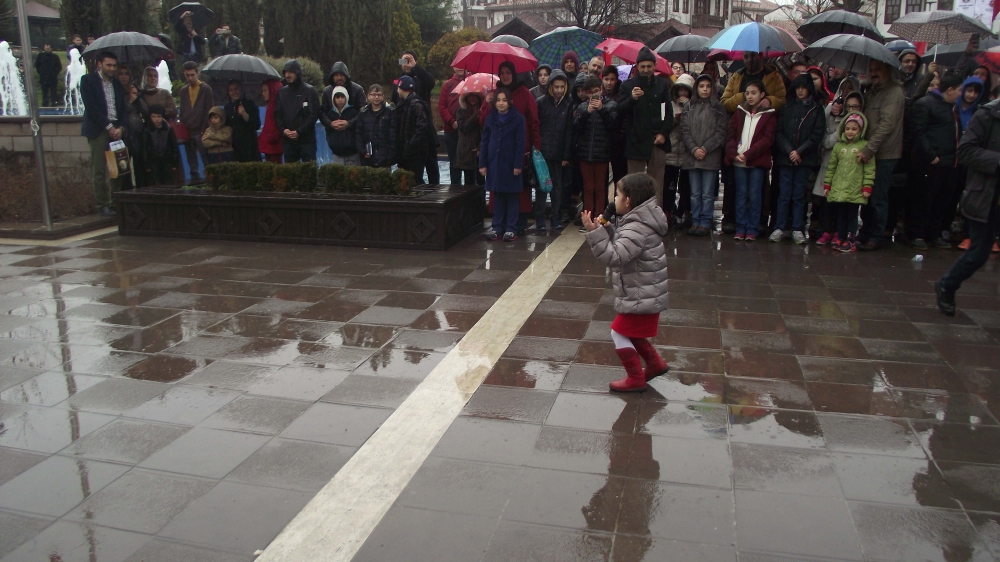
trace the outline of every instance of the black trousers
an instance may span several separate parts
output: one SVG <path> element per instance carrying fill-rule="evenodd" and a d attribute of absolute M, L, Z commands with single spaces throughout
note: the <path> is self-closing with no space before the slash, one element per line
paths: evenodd
<path fill-rule="evenodd" d="M 997 213 L 996 196 L 991 207 L 991 212 L 986 223 L 966 219 L 970 241 L 969 249 L 962 254 L 947 273 L 940 280 L 941 288 L 948 293 L 953 293 L 959 289 L 964 281 L 971 277 L 974 273 L 986 263 L 990 256 L 995 239 L 995 234 L 997 226 Z"/>
<path fill-rule="evenodd" d="M 930 166 L 922 181 L 916 181 L 911 186 L 911 206 L 913 216 L 908 219 L 908 234 L 912 239 L 920 238 L 928 240 L 935 240 L 941 236 L 941 232 L 949 227 L 955 212 L 955 193 L 959 188 L 963 174 L 959 168 L 953 167 Z"/>
<path fill-rule="evenodd" d="M 397 163 L 399 168 L 415 173 L 417 183 L 422 184 L 423 182 L 424 168 L 426 161 L 419 158 L 411 159 L 401 160 Z"/>
<path fill-rule="evenodd" d="M 827 207 L 831 214 L 835 216 L 835 222 L 839 239 L 842 241 L 855 238 L 857 231 L 860 208 L 860 204 L 840 202 L 828 202 Z"/>
<path fill-rule="evenodd" d="M 57 105 L 58 102 L 57 97 L 57 85 L 56 81 L 51 83 L 45 83 L 41 84 L 42 99 L 43 99 L 42 105 L 45 107 L 51 107 Z"/>

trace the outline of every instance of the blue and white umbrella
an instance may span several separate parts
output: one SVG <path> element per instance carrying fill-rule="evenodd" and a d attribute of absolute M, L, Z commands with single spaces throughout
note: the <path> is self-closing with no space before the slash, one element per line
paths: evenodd
<path fill-rule="evenodd" d="M 732 60 L 740 58 L 744 52 L 754 52 L 765 58 L 779 57 L 790 53 L 799 52 L 804 49 L 803 45 L 789 33 L 782 29 L 758 22 L 749 22 L 724 29 L 711 38 L 706 45 L 706 49 L 712 51 L 708 59 L 713 60 L 721 55 L 725 55 Z"/>

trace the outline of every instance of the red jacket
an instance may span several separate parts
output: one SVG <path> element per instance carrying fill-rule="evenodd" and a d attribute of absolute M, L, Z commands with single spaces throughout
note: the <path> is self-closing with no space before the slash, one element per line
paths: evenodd
<path fill-rule="evenodd" d="M 541 150 L 540 124 L 538 114 L 536 101 L 531 95 L 529 89 L 522 84 L 512 91 L 512 104 L 526 120 L 526 150 L 533 148 Z M 491 105 L 487 103 L 483 103 L 481 107 L 480 118 L 480 125 L 485 126 L 486 117 L 491 109 Z"/>
<path fill-rule="evenodd" d="M 748 148 L 743 153 L 746 159 L 746 167 L 771 169 L 772 165 L 772 146 L 774 141 L 777 122 L 775 111 L 771 109 L 755 112 L 750 112 L 742 103 L 731 117 L 729 125 L 726 144 L 725 165 L 732 165 L 739 152 L 740 145 L 744 140 L 744 125 L 749 121 L 754 123 L 753 133 Z"/>
<path fill-rule="evenodd" d="M 262 130 L 258 138 L 258 147 L 261 153 L 273 155 L 283 153 L 283 149 L 281 139 L 281 135 L 277 127 L 274 116 L 274 112 L 277 102 L 277 93 L 282 86 L 281 81 L 277 80 L 270 80 L 264 83 L 264 87 L 268 87 L 270 96 L 266 108 L 264 121 Z"/>
<path fill-rule="evenodd" d="M 442 120 L 445 133 L 457 133 L 456 129 L 452 127 L 452 123 L 456 121 L 456 117 L 459 104 L 459 94 L 452 92 L 458 84 L 464 80 L 453 75 L 453 76 L 443 83 L 439 97 L 438 106 L 439 114 Z"/>

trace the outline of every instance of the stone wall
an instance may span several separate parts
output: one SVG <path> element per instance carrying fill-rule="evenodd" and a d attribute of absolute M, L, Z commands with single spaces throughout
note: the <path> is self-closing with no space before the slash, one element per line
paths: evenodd
<path fill-rule="evenodd" d="M 76 168 L 87 171 L 89 165 L 90 151 L 87 139 L 81 135 L 82 116 L 41 116 L 40 121 L 46 164 L 48 169 L 63 168 Z M 19 153 L 33 154 L 34 148 L 30 120 L 25 117 L 16 117 L 0 116 L 0 149 L 10 150 Z"/>

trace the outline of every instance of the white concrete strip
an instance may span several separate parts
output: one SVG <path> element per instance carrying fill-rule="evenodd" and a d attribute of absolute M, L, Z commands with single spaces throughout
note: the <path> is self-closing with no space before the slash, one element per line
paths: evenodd
<path fill-rule="evenodd" d="M 508 289 L 456 346 L 354 455 L 334 477 L 289 524 L 258 558 L 258 562 L 347 562 L 351 560 L 439 441 L 583 242 L 584 235 L 569 230 L 557 238 Z"/>
<path fill-rule="evenodd" d="M 39 246 L 58 246 L 69 243 L 96 237 L 116 232 L 118 231 L 118 225 L 80 234 L 64 238 L 52 240 L 21 239 L 9 238 L 0 238 L 0 245 Z"/>

